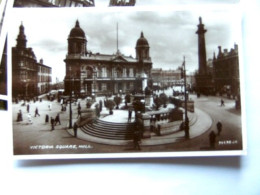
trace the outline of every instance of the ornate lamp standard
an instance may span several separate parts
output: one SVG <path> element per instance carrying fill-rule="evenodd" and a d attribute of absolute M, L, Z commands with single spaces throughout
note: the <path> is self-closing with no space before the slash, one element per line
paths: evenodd
<path fill-rule="evenodd" d="M 190 135 L 189 134 L 189 121 L 187 111 L 187 98 L 186 83 L 186 74 L 185 59 L 185 55 L 184 57 L 183 65 L 183 69 L 184 85 L 184 93 L 185 109 L 184 107 L 185 111 L 185 126 L 184 124 L 185 138 L 188 139 L 189 139 Z"/>

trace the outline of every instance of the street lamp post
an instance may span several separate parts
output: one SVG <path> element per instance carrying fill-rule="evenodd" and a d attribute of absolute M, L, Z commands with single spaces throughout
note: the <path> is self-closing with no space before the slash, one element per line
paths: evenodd
<path fill-rule="evenodd" d="M 186 81 L 186 74 L 185 59 L 185 55 L 184 58 L 183 66 L 184 86 L 184 93 L 185 109 L 185 126 L 184 124 L 185 138 L 188 139 L 189 139 L 190 135 L 189 134 L 189 122 L 187 110 L 187 97 L 186 84 L 187 86 Z"/>
<path fill-rule="evenodd" d="M 94 101 L 96 101 L 96 89 L 97 91 L 96 87 L 97 88 L 96 84 L 97 74 L 97 70 L 95 69 L 93 69 L 93 94 L 92 94 L 94 98 Z"/>
<path fill-rule="evenodd" d="M 69 76 L 70 88 L 70 100 L 69 109 L 70 107 L 69 112 L 69 129 L 73 128 L 72 127 L 72 104 L 71 106 L 72 98 L 72 85 L 71 84 L 72 80 L 71 73 L 71 67 L 69 67 L 69 74 L 70 72 Z"/>

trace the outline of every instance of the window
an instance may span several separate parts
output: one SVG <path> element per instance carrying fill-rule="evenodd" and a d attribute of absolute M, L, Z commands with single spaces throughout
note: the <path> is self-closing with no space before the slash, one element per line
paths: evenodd
<path fill-rule="evenodd" d="M 123 77 L 127 77 L 127 72 L 126 68 L 123 68 Z"/>
<path fill-rule="evenodd" d="M 134 77 L 134 73 L 133 68 L 130 68 L 129 73 L 129 77 Z"/>
<path fill-rule="evenodd" d="M 103 88 L 100 90 L 105 91 L 107 90 L 107 84 L 106 83 L 102 83 L 101 87 Z"/>
<path fill-rule="evenodd" d="M 20 67 L 24 66 L 24 62 L 22 61 L 20 61 L 19 66 L 22 66 Z"/>
<path fill-rule="evenodd" d="M 102 77 L 107 77 L 107 71 L 106 67 L 103 67 L 102 70 Z"/>
<path fill-rule="evenodd" d="M 134 83 L 132 82 L 130 82 L 130 88 L 129 86 L 130 90 L 134 89 Z"/>

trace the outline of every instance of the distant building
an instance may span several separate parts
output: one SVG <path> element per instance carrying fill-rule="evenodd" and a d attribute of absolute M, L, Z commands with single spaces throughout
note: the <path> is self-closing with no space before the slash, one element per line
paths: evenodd
<path fill-rule="evenodd" d="M 52 69 L 49 67 L 43 64 L 43 59 L 38 62 L 32 48 L 27 48 L 27 41 L 26 36 L 24 32 L 24 26 L 21 24 L 19 28 L 19 33 L 16 40 L 17 42 L 16 46 L 12 48 L 12 93 L 13 97 L 22 97 L 20 98 L 28 97 L 32 97 L 37 96 L 41 94 L 46 93 L 50 90 L 51 86 L 51 81 Z"/>
<path fill-rule="evenodd" d="M 136 0 L 110 0 L 109 6 L 134 6 L 136 2 Z"/>
<path fill-rule="evenodd" d="M 65 59 L 66 67 L 66 75 L 64 79 L 65 94 L 69 94 L 72 93 L 78 96 L 82 96 L 104 94 L 111 94 L 134 92 L 143 92 L 147 86 L 151 75 L 152 63 L 149 52 L 150 46 L 142 31 L 140 37 L 136 43 L 136 57 L 122 55 L 119 50 L 114 54 L 109 54 L 93 53 L 87 50 L 87 41 L 85 33 L 81 28 L 78 21 L 76 21 L 75 27 L 71 29 L 68 39 L 68 51 Z"/>
<path fill-rule="evenodd" d="M 14 3 L 14 7 L 88 7 L 95 6 L 95 1 L 93 0 L 15 0 Z"/>
<path fill-rule="evenodd" d="M 181 69 L 179 68 L 175 70 L 164 70 L 161 68 L 154 68 L 153 70 L 152 68 L 151 75 L 152 79 L 154 88 L 156 89 L 159 88 L 163 88 L 173 86 L 179 86 L 183 85 L 183 80 L 181 74 Z"/>
<path fill-rule="evenodd" d="M 237 96 L 241 93 L 239 93 L 240 88 L 239 69 L 238 45 L 235 44 L 233 48 L 229 51 L 226 49 L 222 50 L 221 46 L 218 47 L 218 53 L 216 57 L 214 53 L 213 64 L 213 76 L 215 88 L 218 93 L 222 94 L 224 93 L 228 95 Z"/>
<path fill-rule="evenodd" d="M 50 67 L 43 64 L 43 59 L 39 59 L 41 60 L 36 64 L 38 68 L 38 72 L 37 77 L 38 75 L 37 81 L 37 85 L 38 93 L 41 94 L 49 92 L 51 88 L 51 81 L 52 81 L 51 77 L 52 73 L 51 71 L 52 69 Z"/>

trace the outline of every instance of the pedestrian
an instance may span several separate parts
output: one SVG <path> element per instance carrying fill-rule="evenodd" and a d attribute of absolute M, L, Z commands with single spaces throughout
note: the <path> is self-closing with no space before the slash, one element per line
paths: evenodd
<path fill-rule="evenodd" d="M 35 118 L 37 115 L 40 116 L 39 112 L 37 107 L 36 106 L 35 113 Z"/>
<path fill-rule="evenodd" d="M 78 114 L 77 118 L 81 117 L 81 110 L 79 108 L 78 113 Z"/>
<path fill-rule="evenodd" d="M 78 110 L 81 110 L 81 106 L 79 101 L 78 104 Z"/>
<path fill-rule="evenodd" d="M 128 122 L 131 122 L 132 115 L 132 111 L 131 107 L 128 111 Z"/>
<path fill-rule="evenodd" d="M 138 131 L 134 131 L 133 137 L 134 149 L 141 150 L 139 143 L 140 139 L 140 135 Z"/>
<path fill-rule="evenodd" d="M 50 115 L 46 114 L 45 121 L 46 124 L 49 123 L 49 116 Z"/>
<path fill-rule="evenodd" d="M 214 131 L 211 131 L 211 133 L 209 135 L 210 148 L 213 149 L 215 148 L 216 135 Z"/>
<path fill-rule="evenodd" d="M 102 110 L 103 104 L 101 99 L 99 102 L 100 113 Z"/>
<path fill-rule="evenodd" d="M 53 117 L 52 116 L 50 122 L 51 120 L 51 130 L 54 130 L 54 125 L 55 121 Z"/>
<path fill-rule="evenodd" d="M 31 112 L 30 111 L 30 106 L 28 102 L 27 107 L 27 113 Z"/>
<path fill-rule="evenodd" d="M 17 115 L 17 122 L 23 121 L 22 114 L 21 110 L 20 109 Z"/>
<path fill-rule="evenodd" d="M 77 122 L 74 122 L 73 128 L 74 132 L 74 137 L 77 137 L 77 133 L 78 127 Z"/>
<path fill-rule="evenodd" d="M 225 106 L 224 101 L 225 100 L 221 99 L 221 106 Z"/>
<path fill-rule="evenodd" d="M 59 113 L 58 113 L 55 118 L 55 127 L 58 122 L 60 125 L 61 125 Z"/>
<path fill-rule="evenodd" d="M 218 134 L 219 136 L 222 130 L 222 126 L 223 126 L 221 122 L 222 121 L 218 121 L 218 123 L 216 124 L 218 132 Z"/>

